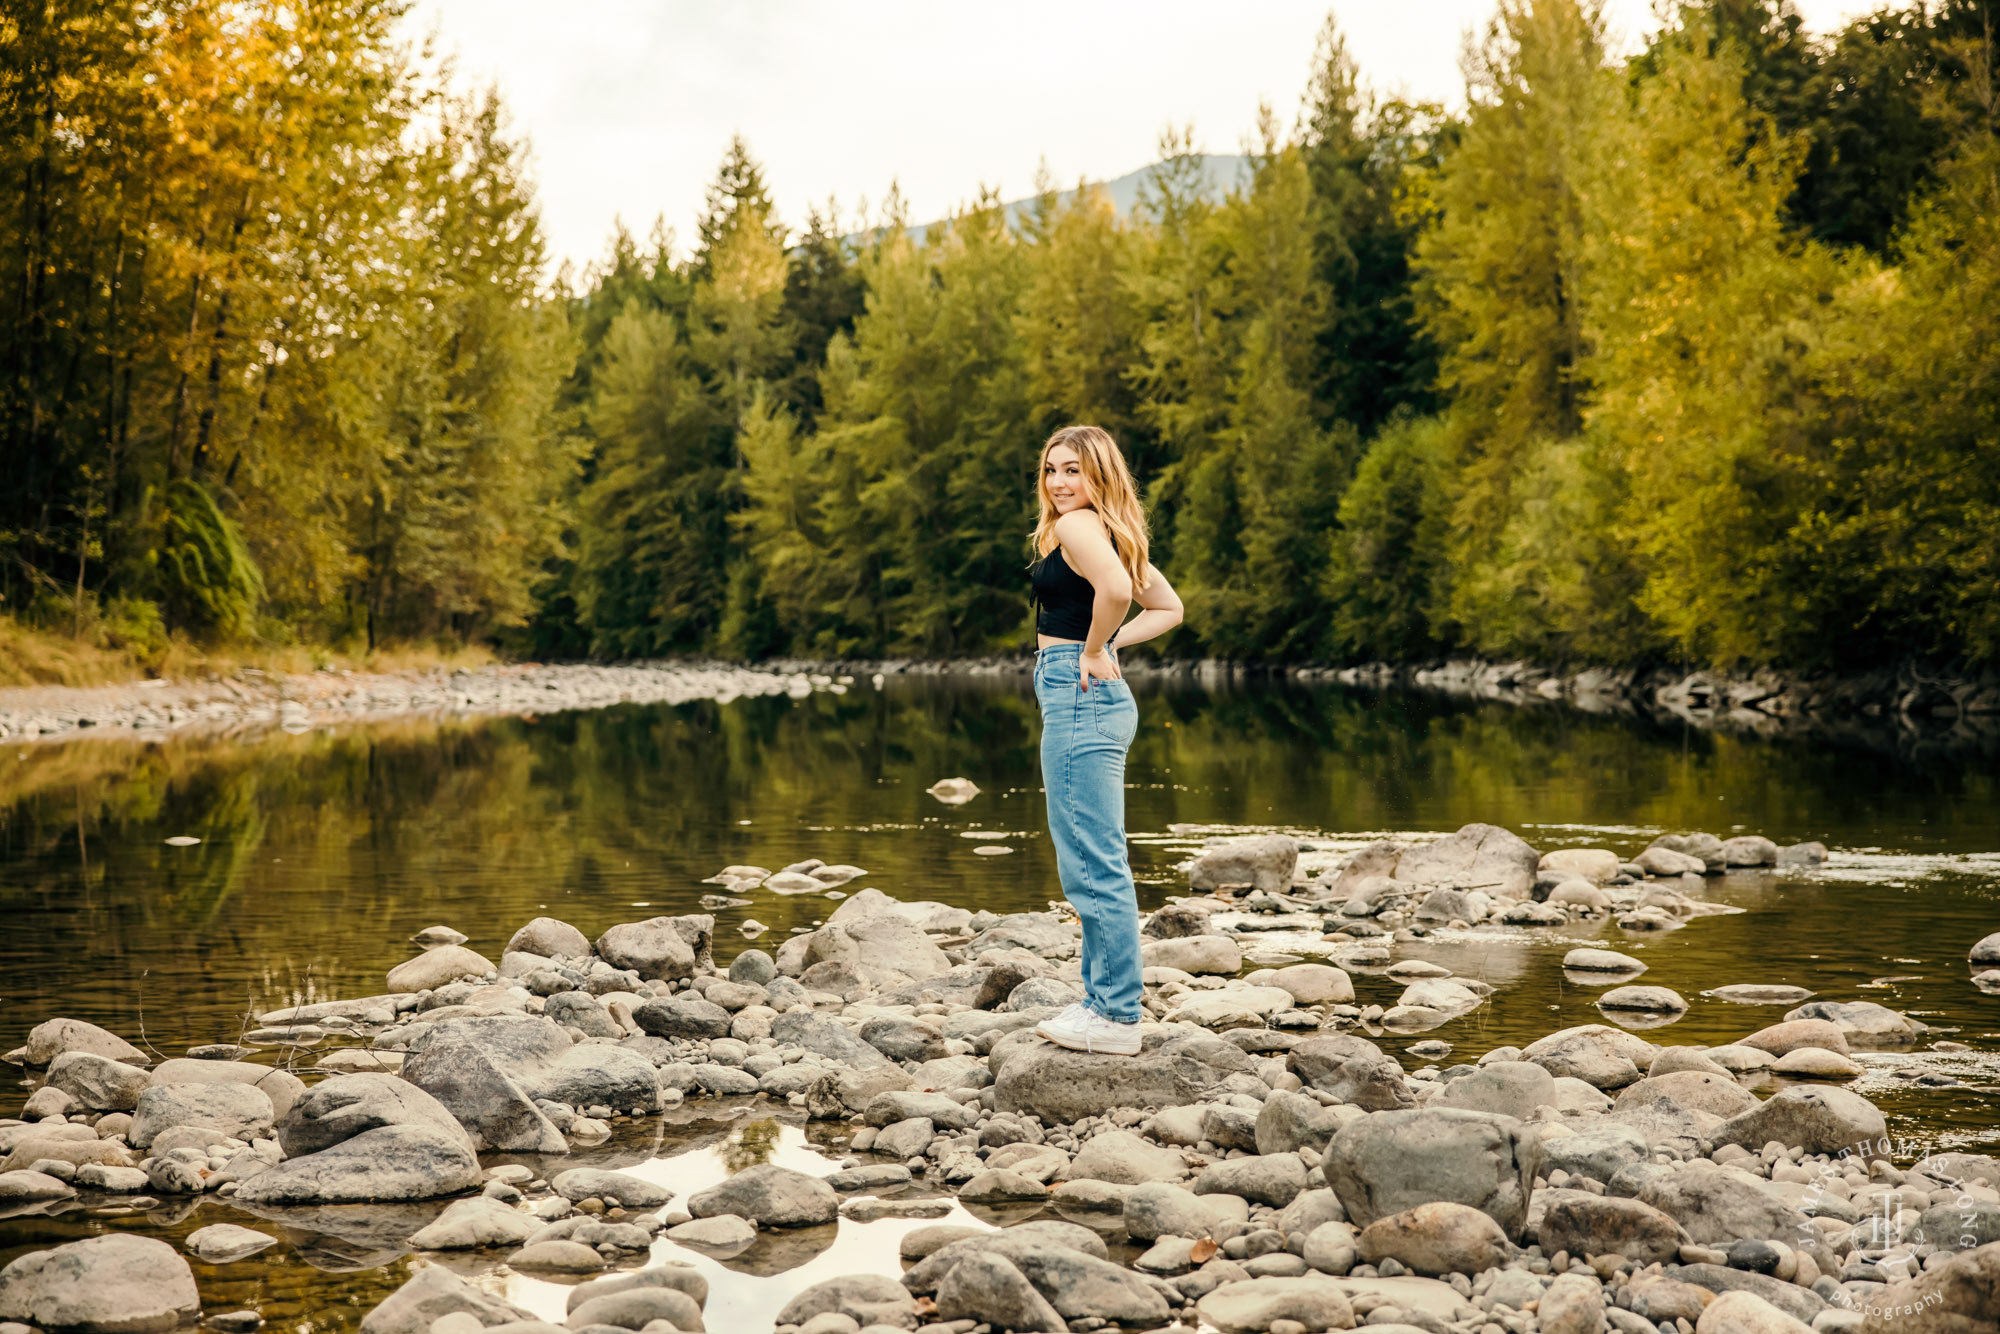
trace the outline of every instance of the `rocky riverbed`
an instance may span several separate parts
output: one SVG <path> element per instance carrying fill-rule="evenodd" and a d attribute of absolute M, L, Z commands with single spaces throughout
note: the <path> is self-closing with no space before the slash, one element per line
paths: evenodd
<path fill-rule="evenodd" d="M 629 703 L 682 703 L 704 698 L 724 702 L 744 696 L 811 693 L 815 689 L 844 689 L 851 678 L 828 672 L 763 670 L 730 665 L 639 662 L 615 665 L 520 665 L 379 674 L 331 671 L 287 675 L 247 667 L 225 676 L 179 681 L 147 680 L 107 687 L 28 687 L 0 689 L 0 741 L 56 740 L 85 733 L 157 738 L 170 734 L 280 727 L 299 731 L 336 722 L 355 722 L 417 714 L 446 715 L 528 714 Z"/>
<path fill-rule="evenodd" d="M 1033 1025 L 1080 996 L 1076 919 L 1061 908 L 1001 915 L 841 888 L 866 874 L 853 866 L 723 867 L 718 886 L 842 896 L 824 924 L 719 963 L 714 918 L 699 913 L 618 923 L 595 937 L 547 917 L 487 942 L 434 926 L 374 994 L 288 1006 L 171 1060 L 85 1021 L 50 1017 L 8 1058 L 31 1075 L 22 1114 L 0 1121 L 0 1215 L 96 1222 L 98 1234 L 25 1252 L 1 1271 L 0 1330 L 255 1330 L 265 1313 L 217 1304 L 231 1267 L 313 1236 L 337 1242 L 337 1268 L 374 1268 L 415 1256 L 409 1280 L 359 1319 L 362 1334 L 757 1331 L 785 1334 L 1177 1329 L 1290 1334 L 1365 1326 L 1382 1334 L 1772 1334 L 1807 1329 L 1966 1334 L 2000 1327 L 2000 1159 L 1895 1142 L 1876 1106 L 1849 1087 L 1869 1049 L 1955 1046 L 1884 1005 L 1716 979 L 1722 1000 L 1789 1007 L 1720 1046 L 1671 1045 L 1646 1036 L 1690 1004 L 1617 950 L 1577 948 L 1563 962 L 1607 1017 L 1459 1063 L 1434 1031 L 1480 1010 L 1493 987 L 1402 952 L 1427 934 L 1617 922 L 1627 933 L 1700 929 L 1706 878 L 1730 868 L 1816 862 L 1826 850 L 1750 837 L 1666 835 L 1629 861 L 1601 848 L 1540 853 L 1506 829 L 1473 824 L 1443 838 L 1327 854 L 1277 835 L 1217 840 L 1187 866 L 1188 890 L 1146 920 L 1145 1052 L 1138 1059 L 1067 1052 L 1033 1035 Z M 593 1149 L 700 1108 L 751 1117 L 708 1171 L 594 1167 Z M 710 1300 L 739 1256 L 758 1274 L 788 1271 L 786 1237 L 823 1261 L 843 1253 L 836 1237 L 894 1223 L 894 1249 L 764 1303 Z M 1315 932 L 1329 961 L 1255 966 L 1271 926 Z M 1967 985 L 1994 982 L 1999 932 L 1969 945 Z M 1395 1004 L 1357 1006 L 1353 977 L 1366 972 L 1403 986 Z M 826 1153 L 770 1151 L 803 1126 Z"/>

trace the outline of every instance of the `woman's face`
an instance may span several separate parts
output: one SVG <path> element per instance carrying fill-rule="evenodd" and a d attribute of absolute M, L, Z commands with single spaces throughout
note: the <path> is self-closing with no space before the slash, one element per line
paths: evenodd
<path fill-rule="evenodd" d="M 1056 445 L 1048 450 L 1043 461 L 1042 483 L 1058 515 L 1091 506 L 1089 489 L 1078 454 L 1068 445 Z"/>

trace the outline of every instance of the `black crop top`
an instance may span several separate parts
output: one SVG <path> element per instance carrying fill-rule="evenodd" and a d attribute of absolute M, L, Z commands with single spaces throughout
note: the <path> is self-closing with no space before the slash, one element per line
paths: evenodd
<path fill-rule="evenodd" d="M 1032 586 L 1037 609 L 1037 633 L 1057 638 L 1081 641 L 1087 640 L 1094 610 L 1095 588 L 1090 582 L 1070 567 L 1059 544 L 1032 566 Z"/>

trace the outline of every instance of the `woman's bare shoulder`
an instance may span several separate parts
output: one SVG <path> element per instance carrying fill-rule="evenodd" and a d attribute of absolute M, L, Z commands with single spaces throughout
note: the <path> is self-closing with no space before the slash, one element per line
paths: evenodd
<path fill-rule="evenodd" d="M 1103 537 L 1107 531 L 1101 517 L 1094 510 L 1078 509 L 1058 517 L 1053 529 L 1059 540 L 1066 542 L 1077 540 L 1086 540 L 1091 536 Z"/>

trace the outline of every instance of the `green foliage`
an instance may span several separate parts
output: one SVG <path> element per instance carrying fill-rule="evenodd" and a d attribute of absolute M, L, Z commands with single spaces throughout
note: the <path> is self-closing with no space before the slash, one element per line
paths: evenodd
<path fill-rule="evenodd" d="M 207 487 L 182 477 L 169 483 L 160 498 L 159 535 L 147 556 L 152 567 L 150 583 L 171 626 L 239 635 L 248 632 L 264 592 L 264 581 L 237 524 L 224 514 Z"/>
<path fill-rule="evenodd" d="M 953 655 L 1025 646 L 1035 450 L 1052 426 L 1092 420 L 1118 435 L 1148 502 L 1156 557 L 1190 610 L 1162 653 L 1347 661 L 1460 652 L 1571 660 L 1860 665 L 1899 656 L 1998 659 L 2000 235 L 1993 0 L 1890 7 L 1815 37 L 1785 0 L 1681 0 L 1631 59 L 1611 54 L 1598 0 L 1501 0 L 1471 53 L 1462 115 L 1376 96 L 1329 20 L 1294 127 L 1264 111 L 1232 188 L 1216 193 L 1191 128 L 1170 128 L 1130 215 L 1088 184 L 1011 209 L 990 193 L 916 233 L 896 199 L 856 238 L 830 203 L 788 226 L 748 145 L 730 143 L 688 249 L 657 224 L 642 245 L 620 228 L 601 263 L 549 285 L 532 189 L 496 99 L 465 97 L 421 72 L 394 40 L 398 4 L 337 0 L 300 9 L 124 0 L 21 7 L 0 50 L 0 271 L 11 318 L 0 330 L 0 601 L 34 621 L 107 638 L 480 639 L 551 655 Z"/>

